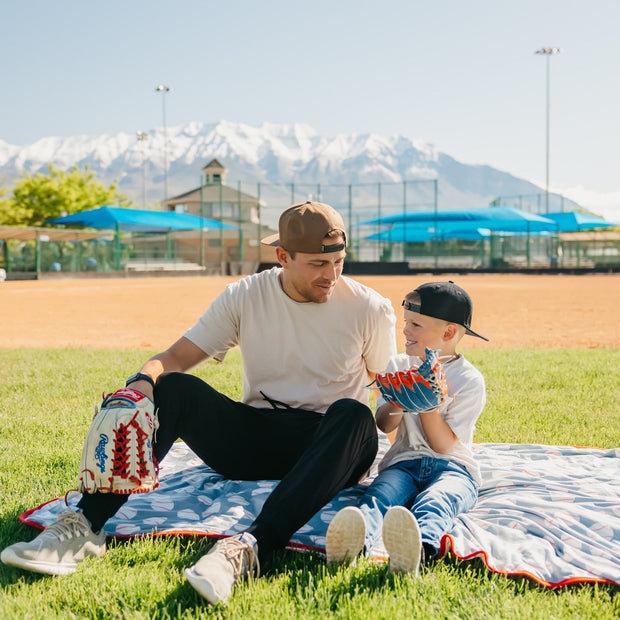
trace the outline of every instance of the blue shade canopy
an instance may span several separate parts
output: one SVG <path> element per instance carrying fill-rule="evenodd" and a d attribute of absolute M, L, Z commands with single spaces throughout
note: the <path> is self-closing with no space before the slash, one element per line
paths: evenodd
<path fill-rule="evenodd" d="M 479 240 L 488 238 L 492 232 L 488 229 L 480 228 L 474 228 L 467 230 L 440 230 L 436 234 L 433 228 L 412 225 L 408 226 L 396 225 L 393 227 L 365 237 L 365 239 L 381 241 L 402 242 L 419 242 L 430 241 L 435 239 L 446 240 L 452 240 L 456 239 L 465 240 Z"/>
<path fill-rule="evenodd" d="M 402 212 L 364 222 L 364 224 L 425 224 L 432 227 L 437 221 L 439 234 L 442 228 L 466 230 L 485 228 L 493 231 L 530 233 L 544 231 L 555 232 L 558 226 L 554 221 L 538 215 L 512 207 L 489 207 L 487 208 L 436 211 L 432 210 Z"/>
<path fill-rule="evenodd" d="M 583 230 L 589 230 L 599 228 L 615 227 L 619 225 L 607 221 L 600 217 L 593 215 L 575 211 L 570 212 L 559 212 L 547 214 L 544 216 L 555 221 L 558 227 L 558 232 L 569 232 Z"/>
<path fill-rule="evenodd" d="M 175 230 L 214 229 L 234 229 L 238 227 L 189 214 L 172 212 L 161 212 L 106 206 L 80 212 L 66 216 L 47 220 L 47 223 L 68 225 L 73 224 L 96 229 L 134 231 L 132 232 L 165 232 Z"/>

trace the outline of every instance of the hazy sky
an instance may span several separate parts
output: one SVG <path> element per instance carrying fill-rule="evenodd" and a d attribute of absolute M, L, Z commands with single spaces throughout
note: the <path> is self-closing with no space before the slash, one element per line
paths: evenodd
<path fill-rule="evenodd" d="M 151 129 L 162 124 L 162 95 L 153 91 L 160 82 L 174 89 L 166 96 L 167 125 L 176 126 L 195 120 L 208 123 L 223 120 L 252 124 L 305 122 L 324 135 L 373 132 L 386 136 L 399 133 L 426 141 L 463 162 L 487 164 L 545 186 L 546 58 L 533 53 L 541 47 L 561 47 L 563 52 L 550 58 L 550 186 L 592 208 L 603 207 L 606 215 L 620 217 L 620 0 L 373 0 L 167 0 L 109 0 L 104 3 L 73 0 L 0 0 L 0 138 L 13 145 L 25 145 L 47 136 L 93 135 Z"/>

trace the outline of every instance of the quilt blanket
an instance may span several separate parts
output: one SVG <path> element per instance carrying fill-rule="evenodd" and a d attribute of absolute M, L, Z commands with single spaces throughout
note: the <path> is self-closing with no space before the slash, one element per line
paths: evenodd
<path fill-rule="evenodd" d="M 620 585 L 620 450 L 525 444 L 487 444 L 473 446 L 484 476 L 478 502 L 472 511 L 458 517 L 451 532 L 442 539 L 442 551 L 467 560 L 478 555 L 494 572 L 527 576 L 545 586 L 554 587 L 579 582 L 600 582 Z M 119 537 L 177 534 L 220 536 L 232 535 L 249 526 L 277 481 L 251 482 L 224 479 L 208 467 L 182 443 L 177 443 L 161 465 L 161 486 L 155 492 L 134 495 L 106 526 L 108 535 Z M 343 491 L 294 534 L 289 546 L 293 549 L 323 552 L 326 529 L 334 514 L 344 506 L 354 504 L 372 477 L 361 484 Z M 19 518 L 26 523 L 41 528 L 50 524 L 64 507 L 64 498 L 58 498 L 26 512 Z M 372 551 L 372 557 L 384 561 L 387 555 L 381 540 Z M 382 438 L 379 459 L 387 448 L 387 438 Z M 77 503 L 79 494 L 68 495 L 68 503 Z"/>

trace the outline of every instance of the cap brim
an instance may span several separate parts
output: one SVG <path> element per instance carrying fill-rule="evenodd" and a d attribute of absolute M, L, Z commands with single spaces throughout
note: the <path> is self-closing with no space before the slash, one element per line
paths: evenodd
<path fill-rule="evenodd" d="M 466 328 L 466 334 L 469 335 L 477 337 L 486 341 L 489 342 L 489 339 L 477 333 L 469 328 Z"/>
<path fill-rule="evenodd" d="M 266 237 L 261 240 L 261 244 L 269 246 L 278 247 L 280 246 L 279 233 L 277 233 Z"/>

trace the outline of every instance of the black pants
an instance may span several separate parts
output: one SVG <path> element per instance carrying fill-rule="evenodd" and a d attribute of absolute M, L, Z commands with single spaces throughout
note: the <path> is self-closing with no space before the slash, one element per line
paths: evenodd
<path fill-rule="evenodd" d="M 209 466 L 224 477 L 240 480 L 274 479 L 280 481 L 266 501 L 260 513 L 248 530 L 256 537 L 261 558 L 272 550 L 285 547 L 292 535 L 341 490 L 358 482 L 372 464 L 378 449 L 377 433 L 372 413 L 367 406 L 353 399 L 341 399 L 332 404 L 324 414 L 289 408 L 256 408 L 231 400 L 200 379 L 183 373 L 171 373 L 161 377 L 155 389 L 154 398 L 160 425 L 154 441 L 154 456 L 161 461 L 179 437 Z M 97 532 L 127 500 L 128 496 L 105 493 L 84 494 L 78 505 Z"/>

